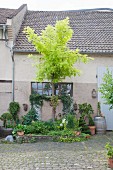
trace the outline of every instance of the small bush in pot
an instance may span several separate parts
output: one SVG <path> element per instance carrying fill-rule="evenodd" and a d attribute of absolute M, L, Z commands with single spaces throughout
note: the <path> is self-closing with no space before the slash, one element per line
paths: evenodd
<path fill-rule="evenodd" d="M 111 143 L 107 143 L 105 146 L 105 147 L 107 150 L 108 162 L 108 166 L 111 168 L 113 168 L 113 146 L 111 145 L 109 144 Z"/>
<path fill-rule="evenodd" d="M 90 115 L 89 118 L 89 128 L 92 136 L 93 135 L 95 134 L 95 128 L 96 130 L 95 124 L 92 117 Z"/>
<path fill-rule="evenodd" d="M 7 112 L 5 113 L 3 113 L 0 118 L 3 122 L 3 125 L 6 129 L 7 127 L 7 122 L 8 120 L 12 120 L 13 118 L 11 114 Z"/>
<path fill-rule="evenodd" d="M 24 132 L 26 131 L 26 126 L 21 124 L 18 124 L 13 130 L 12 134 L 15 136 L 17 135 L 17 132 Z M 25 133 L 23 133 L 23 134 L 24 134 Z"/>

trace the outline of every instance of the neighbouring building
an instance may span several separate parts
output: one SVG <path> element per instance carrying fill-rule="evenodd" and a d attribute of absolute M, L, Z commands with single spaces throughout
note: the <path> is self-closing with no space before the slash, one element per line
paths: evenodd
<path fill-rule="evenodd" d="M 28 42 L 26 37 L 23 31 L 24 27 L 29 26 L 34 29 L 36 33 L 39 33 L 49 24 L 55 25 L 56 20 L 62 20 L 68 16 L 70 21 L 70 25 L 74 31 L 74 33 L 70 43 L 70 48 L 74 49 L 78 48 L 81 53 L 88 54 L 88 56 L 93 57 L 95 61 L 91 61 L 87 64 L 76 64 L 77 67 L 81 69 L 82 73 L 80 77 L 66 78 L 63 83 L 68 87 L 69 92 L 77 103 L 84 103 L 86 102 L 92 104 L 96 116 L 97 110 L 97 101 L 100 100 L 100 94 L 98 94 L 98 85 L 100 84 L 105 67 L 113 67 L 113 9 L 98 9 L 90 10 L 68 11 L 31 11 L 27 10 L 27 5 L 23 5 L 18 9 L 0 9 L 0 17 L 1 15 L 0 24 L 0 49 L 1 53 L 0 58 L 0 103 L 1 103 L 0 110 L 1 114 L 7 110 L 9 102 L 13 100 L 18 101 L 21 107 L 20 114 L 26 114 L 23 108 L 23 104 L 27 104 L 30 109 L 29 96 L 31 93 L 32 89 L 41 94 L 45 93 L 44 88 L 47 81 L 42 83 L 34 82 L 35 74 L 35 70 L 32 66 L 33 61 L 26 56 L 31 53 L 39 55 L 36 51 L 34 47 Z M 47 107 L 46 103 L 42 110 L 42 119 L 45 120 L 51 118 L 51 108 Z M 108 130 L 113 129 L 113 126 L 111 121 L 113 118 L 113 114 L 104 113 L 107 120 Z M 96 92 L 97 95 L 94 99 L 91 93 Z M 51 95 L 51 88 L 46 94 Z M 57 87 L 56 94 L 59 90 Z M 46 114 L 48 111 L 48 115 Z"/>

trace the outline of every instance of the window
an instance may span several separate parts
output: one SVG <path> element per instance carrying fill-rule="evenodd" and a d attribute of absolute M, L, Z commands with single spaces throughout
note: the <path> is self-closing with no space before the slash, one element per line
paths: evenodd
<path fill-rule="evenodd" d="M 48 95 L 49 96 L 53 95 L 52 94 L 52 87 L 50 83 L 49 82 L 45 82 L 41 83 L 32 82 L 31 84 L 31 88 L 32 92 L 33 94 L 33 92 L 41 95 L 44 94 Z M 68 94 L 72 96 L 73 94 L 73 84 L 71 83 L 56 83 L 55 86 L 55 95 L 57 95 Z"/>
<path fill-rule="evenodd" d="M 2 25 L 2 28 L 0 25 L 0 40 L 3 40 L 8 39 L 8 35 L 7 28 L 5 30 Z M 6 34 L 6 38 L 5 36 Z"/>

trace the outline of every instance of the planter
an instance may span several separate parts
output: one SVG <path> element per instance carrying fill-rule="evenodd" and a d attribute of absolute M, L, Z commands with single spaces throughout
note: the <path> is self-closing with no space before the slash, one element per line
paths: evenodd
<path fill-rule="evenodd" d="M 8 128 L 0 127 L 0 137 L 7 137 L 8 135 L 12 135 L 13 128 L 12 130 L 12 128 Z"/>
<path fill-rule="evenodd" d="M 19 136 L 24 136 L 24 131 L 18 131 L 17 134 Z"/>
<path fill-rule="evenodd" d="M 108 160 L 108 164 L 109 168 L 113 168 L 113 158 L 109 158 Z"/>
<path fill-rule="evenodd" d="M 91 134 L 91 135 L 95 135 L 95 131 L 96 127 L 94 126 L 89 126 L 89 127 Z"/>

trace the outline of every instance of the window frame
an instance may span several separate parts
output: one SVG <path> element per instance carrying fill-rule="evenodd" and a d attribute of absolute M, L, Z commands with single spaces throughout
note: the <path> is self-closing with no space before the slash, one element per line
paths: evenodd
<path fill-rule="evenodd" d="M 38 83 L 42 83 L 42 88 L 39 88 L 39 90 L 42 90 L 42 95 L 46 93 L 44 93 L 44 88 L 43 84 L 46 83 L 51 83 L 49 82 L 31 82 L 31 95 L 32 93 L 32 89 L 33 91 L 32 85 L 33 83 L 37 83 L 36 87 L 37 85 L 36 90 L 37 92 L 35 93 L 39 94 L 41 93 L 38 93 Z M 59 85 L 60 85 L 60 86 L 58 89 L 60 92 L 61 87 L 62 84 L 63 85 L 68 84 L 72 85 L 71 86 L 71 89 L 69 94 L 71 95 L 69 96 L 73 96 L 73 83 L 71 82 L 58 82 L 60 83 L 55 83 Z M 50 94 L 49 92 L 47 95 L 48 96 L 50 96 L 53 94 L 52 93 L 51 91 L 51 95 Z M 55 91 L 55 95 L 58 95 L 56 93 L 56 89 Z M 50 90 L 52 90 L 51 88 Z M 60 95 L 61 95 L 61 94 L 60 93 Z"/>

